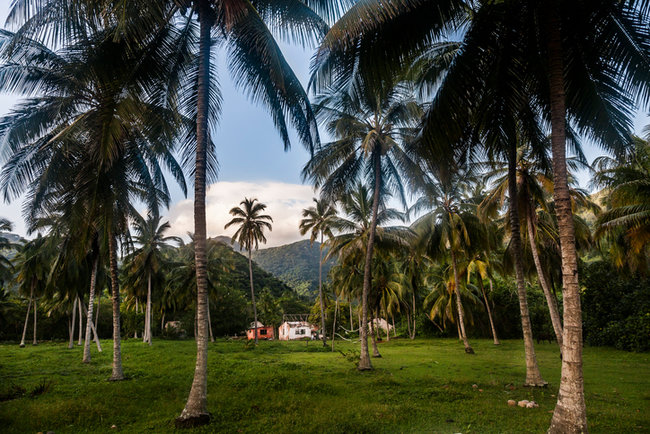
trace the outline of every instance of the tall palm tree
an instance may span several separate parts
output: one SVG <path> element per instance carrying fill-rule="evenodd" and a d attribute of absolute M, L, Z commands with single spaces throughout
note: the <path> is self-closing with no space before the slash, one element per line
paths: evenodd
<path fill-rule="evenodd" d="M 62 209 L 81 226 L 77 228 L 88 241 L 98 233 L 108 246 L 113 302 L 113 380 L 122 380 L 119 307 L 120 303 L 117 261 L 117 238 L 126 232 L 128 216 L 134 214 L 132 200 L 138 198 L 154 210 L 170 199 L 162 169 L 165 165 L 184 188 L 183 174 L 170 152 L 176 136 L 183 133 L 182 125 L 175 113 L 155 103 L 158 68 L 165 68 L 167 60 L 146 44 L 137 52 L 125 49 L 124 43 L 110 38 L 117 30 L 107 27 L 55 52 L 34 40 L 12 47 L 13 34 L 3 34 L 9 47 L 3 53 L 6 61 L 0 69 L 3 90 L 27 93 L 42 92 L 27 99 L 0 122 L 0 135 L 6 138 L 3 153 L 9 157 L 3 168 L 0 181 L 6 200 L 19 196 L 25 189 L 30 191 L 30 218 L 35 219 L 40 213 Z M 92 321 L 92 296 L 88 312 L 88 321 Z"/>
<path fill-rule="evenodd" d="M 578 1 L 569 2 L 530 0 L 499 2 L 392 0 L 378 0 L 359 3 L 348 11 L 328 33 L 316 57 L 318 74 L 314 82 L 344 81 L 361 69 L 368 69 L 380 76 L 399 70 L 405 58 L 415 57 L 433 40 L 453 27 L 468 24 L 464 17 L 471 16 L 471 24 L 464 27 L 462 48 L 435 97 L 425 123 L 425 136 L 452 138 L 463 133 L 464 122 L 445 122 L 465 115 L 472 96 L 495 81 L 485 80 L 486 75 L 477 72 L 481 62 L 501 61 L 503 53 L 513 58 L 506 69 L 486 68 L 508 75 L 515 71 L 529 83 L 551 132 L 553 167 L 556 186 L 554 190 L 561 242 L 564 301 L 564 334 L 561 390 L 550 429 L 551 432 L 584 432 L 587 426 L 582 372 L 581 310 L 573 223 L 566 165 L 567 120 L 606 147 L 616 148 L 630 141 L 628 134 L 636 97 L 647 105 L 650 88 L 650 67 L 647 60 L 650 49 L 650 8 L 647 1 L 626 0 Z M 522 89 L 504 76 L 498 81 L 515 89 Z M 509 40 L 494 47 L 495 35 L 504 35 Z M 434 148 L 436 140 L 427 145 Z"/>
<path fill-rule="evenodd" d="M 155 278 L 162 270 L 162 266 L 166 263 L 162 250 L 169 247 L 169 242 L 181 243 L 181 238 L 173 236 L 165 236 L 164 233 L 171 227 L 168 222 L 161 223 L 161 216 L 149 214 L 146 219 L 137 213 L 134 217 L 133 230 L 135 234 L 132 241 L 139 246 L 125 258 L 125 270 L 127 278 L 126 286 L 133 288 L 146 287 L 146 300 L 145 327 L 143 335 L 143 341 L 151 345 L 152 297 L 152 282 Z"/>
<path fill-rule="evenodd" d="M 371 87 L 359 79 L 350 89 L 332 90 L 319 96 L 316 101 L 316 110 L 320 120 L 335 140 L 320 147 L 303 170 L 303 177 L 312 181 L 316 187 L 321 187 L 321 194 L 326 198 L 337 199 L 353 189 L 358 181 L 364 178 L 373 188 L 372 211 L 366 248 L 363 291 L 361 299 L 362 312 L 361 343 L 361 354 L 358 370 L 372 370 L 367 342 L 368 296 L 372 281 L 371 273 L 374 243 L 380 204 L 383 200 L 382 194 L 393 192 L 406 205 L 402 173 L 417 172 L 417 166 L 411 161 L 405 148 L 408 142 L 413 140 L 416 125 L 422 114 L 422 109 L 407 86 L 384 82 L 384 88 Z"/>
<path fill-rule="evenodd" d="M 303 218 L 299 224 L 299 229 L 302 236 L 310 231 L 310 244 L 312 245 L 317 238 L 320 237 L 319 252 L 320 252 L 319 263 L 319 296 L 321 319 L 321 324 L 323 347 L 326 343 L 325 314 L 322 286 L 322 274 L 324 237 L 333 238 L 332 227 L 337 215 L 336 208 L 329 202 L 324 199 L 319 199 L 313 198 L 315 205 L 302 211 Z"/>
<path fill-rule="evenodd" d="M 37 300 L 43 293 L 47 283 L 53 255 L 51 250 L 48 248 L 47 237 L 44 237 L 39 234 L 36 238 L 25 243 L 20 249 L 15 259 L 15 268 L 17 269 L 16 280 L 19 291 L 25 296 L 29 295 L 28 307 L 20 345 L 20 347 L 25 347 L 25 340 L 29 317 L 30 309 L 33 305 L 33 345 L 37 345 L 37 310 L 38 312 Z"/>
<path fill-rule="evenodd" d="M 424 194 L 412 207 L 413 212 L 431 210 L 421 217 L 413 224 L 415 232 L 426 240 L 428 254 L 435 258 L 441 255 L 449 255 L 453 272 L 456 307 L 461 338 L 467 354 L 475 354 L 469 342 L 467 336 L 460 289 L 461 281 L 457 263 L 472 254 L 473 244 L 481 237 L 477 236 L 480 226 L 475 215 L 475 207 L 471 204 L 464 203 L 462 195 L 467 183 L 470 179 L 467 174 L 457 171 L 448 172 L 440 169 L 435 175 L 437 179 L 429 178 L 420 188 Z"/>
<path fill-rule="evenodd" d="M 251 199 L 246 198 L 240 203 L 241 207 L 234 207 L 228 212 L 234 217 L 223 227 L 226 229 L 236 224 L 238 227 L 231 239 L 231 243 L 238 242 L 240 249 L 245 249 L 248 251 L 249 269 L 249 275 L 252 305 L 254 316 L 254 329 L 255 343 L 257 346 L 258 341 L 257 330 L 257 314 L 253 281 L 252 262 L 252 252 L 253 248 L 257 250 L 260 242 L 266 243 L 266 238 L 264 234 L 264 229 L 272 230 L 272 218 L 268 215 L 260 214 L 266 210 L 266 205 L 257 201 L 255 198 Z"/>
<path fill-rule="evenodd" d="M 650 229 L 650 141 L 635 137 L 635 147 L 628 152 L 623 159 L 616 159 L 608 157 L 601 157 L 594 162 L 596 170 L 592 183 L 605 189 L 607 196 L 605 202 L 608 206 L 607 210 L 598 217 L 597 222 L 596 236 L 608 240 L 610 250 L 618 268 L 627 267 L 633 271 L 649 272 Z"/>
<path fill-rule="evenodd" d="M 337 217 L 332 226 L 341 233 L 330 240 L 330 249 L 327 257 L 338 255 L 340 264 L 350 271 L 349 279 L 345 279 L 348 295 L 359 299 L 363 311 L 364 284 L 362 279 L 361 293 L 357 293 L 360 288 L 352 286 L 357 282 L 358 273 L 365 279 L 366 273 L 364 258 L 367 258 L 368 244 L 373 231 L 373 221 L 376 238 L 373 242 L 387 251 L 396 251 L 407 243 L 404 228 L 384 226 L 387 222 L 404 219 L 404 215 L 393 208 L 386 208 L 382 203 L 381 207 L 374 205 L 375 196 L 363 183 L 358 183 L 351 192 L 344 194 L 340 201 L 344 216 Z M 365 291 L 366 307 L 366 316 L 361 315 L 360 337 L 365 326 L 367 331 L 368 318 L 368 311 L 372 306 L 367 302 L 372 296 L 373 285 Z M 379 353 L 373 340 L 373 352 L 376 358 Z M 366 349 L 369 364 L 369 351 L 367 345 L 367 332 L 366 333 Z M 362 273 L 359 268 L 362 262 L 364 266 Z M 370 364 L 370 368 L 359 368 L 360 370 L 373 368 Z M 385 199 L 386 193 L 379 199 Z"/>
<path fill-rule="evenodd" d="M 18 246 L 11 242 L 7 237 L 0 234 L 0 288 L 6 280 L 9 280 L 13 271 L 13 265 L 7 256 L 7 251 L 17 248 Z M 8 219 L 0 217 L 0 233 L 5 232 L 9 232 L 13 229 L 13 225 Z"/>

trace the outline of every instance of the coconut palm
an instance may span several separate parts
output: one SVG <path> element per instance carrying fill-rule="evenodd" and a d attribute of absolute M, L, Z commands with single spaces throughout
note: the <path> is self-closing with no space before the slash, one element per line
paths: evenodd
<path fill-rule="evenodd" d="M 152 210 L 169 201 L 169 196 L 163 172 L 163 164 L 184 187 L 183 175 L 171 152 L 174 139 L 184 131 L 175 113 L 159 105 L 148 96 L 155 95 L 156 75 L 150 68 L 164 68 L 166 60 L 145 44 L 138 53 L 125 49 L 123 43 L 110 38 L 116 29 L 104 29 L 56 52 L 35 41 L 11 47 L 11 34 L 4 34 L 8 48 L 3 53 L 6 61 L 0 69 L 3 79 L 3 90 L 30 94 L 36 91 L 42 92 L 25 100 L 0 122 L 0 133 L 5 139 L 4 155 L 8 156 L 1 175 L 0 185 L 7 200 L 17 197 L 24 191 L 30 191 L 29 218 L 33 219 L 52 210 L 65 210 L 70 218 L 81 226 L 76 228 L 88 241 L 98 233 L 108 246 L 113 302 L 113 379 L 122 380 L 119 307 L 120 303 L 117 263 L 117 238 L 126 231 L 128 216 L 135 214 L 131 202 L 136 198 L 144 201 Z M 92 299 L 88 311 L 88 321 L 92 321 Z"/>
<path fill-rule="evenodd" d="M 272 218 L 268 215 L 260 214 L 266 210 L 266 205 L 257 201 L 255 198 L 251 199 L 246 198 L 240 203 L 241 207 L 233 207 L 229 212 L 233 217 L 223 228 L 226 229 L 236 224 L 238 227 L 231 239 L 231 244 L 237 242 L 241 249 L 247 250 L 249 263 L 249 274 L 252 304 L 254 316 L 254 322 L 255 344 L 257 345 L 258 341 L 257 332 L 257 314 L 253 281 L 252 262 L 252 249 L 257 250 L 260 242 L 264 244 L 267 240 L 264 234 L 264 229 L 272 230 Z"/>
<path fill-rule="evenodd" d="M 310 237 L 311 246 L 317 238 L 320 237 L 319 252 L 320 250 L 319 267 L 319 294 L 323 347 L 326 343 L 325 318 L 322 285 L 322 269 L 323 259 L 324 237 L 333 238 L 332 227 L 337 215 L 335 207 L 325 200 L 313 198 L 315 205 L 302 211 L 303 218 L 299 224 L 299 228 L 301 235 L 305 235 L 307 232 L 311 232 Z"/>
<path fill-rule="evenodd" d="M 480 225 L 475 214 L 475 205 L 464 203 L 463 194 L 467 182 L 471 179 L 466 173 L 459 172 L 448 172 L 441 170 L 436 174 L 437 179 L 431 177 L 424 183 L 419 186 L 424 195 L 411 207 L 413 212 L 429 211 L 418 219 L 413 225 L 415 232 L 424 239 L 427 246 L 427 253 L 434 258 L 448 255 L 453 270 L 455 299 L 460 333 L 467 354 L 475 354 L 469 342 L 467 336 L 460 289 L 461 283 L 458 263 L 471 254 L 474 247 L 471 243 L 475 243 L 479 240 Z"/>
<path fill-rule="evenodd" d="M 18 245 L 11 242 L 7 237 L 2 235 L 3 232 L 10 232 L 13 228 L 12 223 L 7 219 L 0 217 L 0 287 L 4 286 L 4 282 L 10 279 L 13 272 L 13 265 L 7 255 L 8 251 L 16 249 Z"/>
<path fill-rule="evenodd" d="M 169 247 L 169 242 L 181 243 L 181 238 L 173 236 L 165 236 L 164 233 L 171 227 L 168 222 L 161 223 L 161 216 L 149 214 L 145 220 L 140 214 L 134 216 L 133 231 L 135 235 L 132 241 L 139 246 L 125 258 L 126 286 L 133 288 L 146 287 L 146 300 L 145 327 L 143 335 L 143 341 L 151 345 L 152 297 L 152 280 L 160 281 L 160 279 L 155 279 L 161 272 L 166 262 L 162 250 Z"/>
<path fill-rule="evenodd" d="M 514 71 L 528 82 L 550 128 L 555 182 L 554 197 L 557 209 L 561 241 L 564 296 L 564 341 L 561 391 L 551 425 L 550 432 L 581 432 L 587 430 L 582 374 L 581 316 L 576 252 L 565 156 L 567 141 L 567 120 L 605 146 L 615 148 L 629 141 L 628 132 L 636 98 L 647 104 L 650 91 L 650 69 L 647 60 L 650 49 L 650 8 L 647 1 L 578 1 L 570 2 L 527 0 L 508 2 L 422 1 L 408 0 L 358 2 L 328 33 L 317 56 L 317 70 L 321 74 L 313 81 L 328 83 L 330 75 L 340 82 L 362 69 L 371 71 L 377 76 L 394 73 L 405 59 L 417 55 L 434 39 L 458 24 L 467 24 L 462 18 L 469 15 L 473 19 L 464 29 L 463 45 L 433 102 L 425 123 L 425 137 L 441 136 L 454 143 L 454 137 L 463 134 L 464 122 L 445 122 L 465 115 L 472 96 L 491 83 L 477 66 L 483 62 L 500 61 L 504 54 L 514 60 L 498 72 L 504 74 L 499 81 L 513 89 L 523 89 L 508 81 Z M 494 45 L 496 35 L 506 38 Z M 487 69 L 497 70 L 493 65 Z"/>
<path fill-rule="evenodd" d="M 405 148 L 415 135 L 415 127 L 422 114 L 422 108 L 411 94 L 408 86 L 385 83 L 383 88 L 372 88 L 360 80 L 349 89 L 329 91 L 316 99 L 315 107 L 320 121 L 335 140 L 322 145 L 303 169 L 303 177 L 312 181 L 316 187 L 320 187 L 322 195 L 327 198 L 336 199 L 351 191 L 362 178 L 373 187 L 372 211 L 366 248 L 362 299 L 361 355 L 358 370 L 372 370 L 367 343 L 368 295 L 372 281 L 371 273 L 374 243 L 380 204 L 383 199 L 381 194 L 394 193 L 405 205 L 406 201 L 402 176 L 404 172 L 416 173 L 417 167 L 410 159 Z"/>
<path fill-rule="evenodd" d="M 48 248 L 47 237 L 44 237 L 39 234 L 36 238 L 25 243 L 20 249 L 15 258 L 15 267 L 17 271 L 16 280 L 19 292 L 25 296 L 29 295 L 28 307 L 21 339 L 20 347 L 24 347 L 30 309 L 33 305 L 33 345 L 37 345 L 37 310 L 38 312 L 37 300 L 43 293 L 48 280 L 52 259 L 52 251 Z"/>
<path fill-rule="evenodd" d="M 639 270 L 647 273 L 650 269 L 649 259 L 650 233 L 650 177 L 650 141 L 636 138 L 634 148 L 629 151 L 623 159 L 615 159 L 608 157 L 600 157 L 593 163 L 596 171 L 592 182 L 599 187 L 604 187 L 609 196 L 605 201 L 609 208 L 598 217 L 597 224 L 596 236 L 609 240 L 610 250 L 617 266 L 621 268 L 627 266 L 633 271 Z"/>

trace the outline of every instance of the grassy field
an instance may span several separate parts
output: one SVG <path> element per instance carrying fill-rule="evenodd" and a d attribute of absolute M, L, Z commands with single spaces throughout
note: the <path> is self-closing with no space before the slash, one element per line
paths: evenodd
<path fill-rule="evenodd" d="M 462 344 L 454 340 L 394 340 L 380 345 L 381 359 L 373 359 L 375 372 L 358 373 L 355 365 L 340 354 L 323 351 L 318 342 L 261 342 L 258 348 L 250 349 L 241 341 L 211 343 L 209 361 L 209 408 L 214 422 L 196 432 L 369 432 L 546 432 L 555 403 L 560 371 L 560 361 L 555 344 L 537 344 L 538 360 L 549 387 L 545 389 L 524 388 L 523 344 L 519 341 L 507 341 L 495 348 L 490 341 L 471 341 L 477 355 L 464 355 Z M 127 381 L 112 383 L 107 381 L 111 371 L 111 344 L 106 340 L 103 354 L 94 353 L 91 365 L 81 364 L 81 347 L 69 351 L 63 343 L 47 343 L 21 349 L 16 345 L 0 345 L 0 431 L 5 432 L 167 432 L 174 430 L 173 418 L 181 412 L 191 383 L 195 348 L 193 341 L 155 341 L 151 348 L 133 339 L 123 342 L 123 363 Z M 650 432 L 650 355 L 627 353 L 605 348 L 585 348 L 585 382 L 590 432 L 595 433 Z M 537 401 L 540 408 L 528 409 L 507 406 L 507 399 Z M 338 348 L 349 353 L 356 345 L 338 344 Z M 12 392 L 21 396 L 8 400 Z"/>

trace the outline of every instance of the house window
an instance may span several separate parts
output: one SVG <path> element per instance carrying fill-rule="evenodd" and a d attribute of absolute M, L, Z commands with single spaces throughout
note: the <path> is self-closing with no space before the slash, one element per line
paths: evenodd
<path fill-rule="evenodd" d="M 265 329 L 261 329 L 260 331 L 260 335 L 267 335 L 267 330 Z"/>
<path fill-rule="evenodd" d="M 298 329 L 297 332 L 297 334 L 301 335 L 305 335 L 305 329 Z"/>

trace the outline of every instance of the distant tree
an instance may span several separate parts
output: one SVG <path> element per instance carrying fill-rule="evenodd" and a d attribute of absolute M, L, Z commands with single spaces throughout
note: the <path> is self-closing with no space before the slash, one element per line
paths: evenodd
<path fill-rule="evenodd" d="M 238 229 L 232 237 L 231 243 L 239 242 L 240 249 L 245 249 L 248 251 L 249 267 L 249 274 L 251 294 L 254 318 L 255 345 L 258 341 L 257 332 L 257 313 L 254 289 L 252 263 L 252 258 L 251 256 L 253 248 L 257 250 L 260 242 L 266 244 L 266 238 L 264 235 L 264 229 L 272 230 L 272 218 L 268 215 L 260 214 L 266 209 L 266 205 L 257 201 L 255 198 L 251 199 L 246 198 L 240 203 L 241 207 L 234 207 L 228 212 L 235 217 L 223 227 L 226 229 L 233 225 L 237 225 Z"/>
<path fill-rule="evenodd" d="M 320 237 L 320 242 L 319 249 L 320 253 L 319 262 L 319 297 L 320 305 L 321 327 L 323 346 L 327 345 L 326 344 L 327 335 L 325 325 L 325 316 L 322 283 L 323 249 L 324 249 L 324 237 L 333 238 L 332 228 L 336 218 L 336 209 L 331 203 L 324 199 L 318 199 L 314 198 L 315 205 L 302 211 L 303 218 L 300 222 L 299 229 L 302 236 L 311 230 L 310 239 L 311 246 L 317 238 Z"/>

